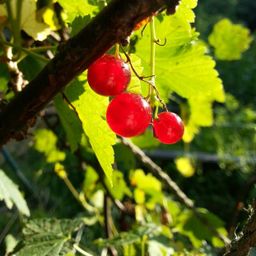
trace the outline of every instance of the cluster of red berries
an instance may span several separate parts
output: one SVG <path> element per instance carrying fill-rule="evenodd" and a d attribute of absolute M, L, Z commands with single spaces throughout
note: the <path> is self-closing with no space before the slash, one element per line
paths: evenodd
<path fill-rule="evenodd" d="M 174 113 L 170 112 L 161 112 L 156 119 L 152 120 L 152 111 L 149 103 L 141 95 L 127 92 L 125 92 L 131 79 L 131 74 L 129 65 L 120 58 L 116 58 L 115 56 L 105 54 L 94 62 L 88 69 L 88 82 L 91 88 L 97 93 L 101 95 L 113 97 L 107 109 L 106 118 L 108 124 L 113 131 L 117 134 L 124 137 L 131 137 L 139 135 L 144 132 L 151 122 L 153 127 L 154 135 L 160 142 L 167 144 L 174 144 L 182 138 L 184 131 L 184 126 L 180 117 Z"/>

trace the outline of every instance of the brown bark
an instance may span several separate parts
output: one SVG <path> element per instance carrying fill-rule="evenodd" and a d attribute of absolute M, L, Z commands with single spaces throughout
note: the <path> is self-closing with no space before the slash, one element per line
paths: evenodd
<path fill-rule="evenodd" d="M 250 250 L 252 247 L 256 247 L 256 202 L 254 202 L 252 207 L 250 216 L 247 222 L 244 226 L 243 229 L 238 236 L 237 235 L 228 247 L 226 252 L 223 256 L 245 256 L 249 254 Z"/>
<path fill-rule="evenodd" d="M 92 62 L 108 50 L 112 46 L 116 43 L 121 41 L 130 35 L 136 24 L 157 11 L 167 8 L 168 13 L 174 13 L 178 0 L 114 0 L 104 9 L 79 33 L 74 37 L 69 40 L 62 46 L 57 54 L 38 75 L 38 76 L 29 83 L 24 90 L 15 97 L 0 113 L 0 147 L 11 138 L 16 136 L 29 125 L 38 112 L 44 108 L 46 104 L 74 78 L 87 68 Z"/>

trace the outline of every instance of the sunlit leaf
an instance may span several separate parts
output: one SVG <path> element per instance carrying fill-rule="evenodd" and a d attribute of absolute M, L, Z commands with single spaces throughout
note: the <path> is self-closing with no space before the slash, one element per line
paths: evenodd
<path fill-rule="evenodd" d="M 30 212 L 26 202 L 23 197 L 16 184 L 1 170 L 0 171 L 0 201 L 2 201 L 3 200 L 8 208 L 11 209 L 13 208 L 13 205 L 15 205 L 19 211 L 21 213 L 27 216 L 30 216 Z"/>
<path fill-rule="evenodd" d="M 222 83 L 215 68 L 215 62 L 207 53 L 207 47 L 198 40 L 198 34 L 190 23 L 194 21 L 194 15 L 192 10 L 196 5 L 198 1 L 182 0 L 175 15 L 169 16 L 165 16 L 162 21 L 155 20 L 156 26 L 156 35 L 159 42 L 165 44 L 162 46 L 156 45 L 156 85 L 163 99 L 168 102 L 170 94 L 174 92 L 184 98 L 188 99 L 190 105 L 193 105 L 193 102 L 197 102 L 198 107 L 193 106 L 191 113 L 192 117 L 197 115 L 199 106 L 203 107 L 206 102 L 206 108 L 201 110 L 197 123 L 194 122 L 195 119 L 189 121 L 185 131 L 184 140 L 189 143 L 194 137 L 200 126 L 208 126 L 212 124 L 212 103 L 215 101 L 224 102 L 224 93 Z M 136 53 L 142 60 L 146 75 L 151 75 L 149 66 L 150 62 L 150 29 L 149 25 L 144 31 L 142 36 L 136 46 Z M 197 112 L 193 115 L 193 109 Z"/>
<path fill-rule="evenodd" d="M 67 14 L 67 22 L 72 23 L 74 19 L 78 16 L 84 16 L 92 14 L 96 9 L 97 11 L 97 7 L 89 4 L 88 1 L 84 0 L 77 0 L 73 2 L 69 0 L 57 0 L 59 3 L 63 8 Z"/>
<path fill-rule="evenodd" d="M 145 192 L 142 190 L 137 188 L 137 189 L 134 190 L 134 198 L 137 204 L 143 204 L 145 201 Z"/>
<path fill-rule="evenodd" d="M 130 178 L 131 182 L 132 185 L 135 186 L 148 193 L 153 193 L 161 191 L 161 182 L 156 178 L 150 174 L 150 173 L 146 175 L 143 171 L 143 170 L 138 169 L 133 172 Z"/>
<path fill-rule="evenodd" d="M 209 37 L 209 42 L 214 48 L 214 52 L 216 57 L 221 60 L 237 60 L 241 58 L 243 52 L 249 48 L 252 38 L 250 34 L 250 30 L 242 25 L 238 24 L 233 24 L 230 20 L 226 19 L 222 19 L 214 25 L 213 31 Z"/>
<path fill-rule="evenodd" d="M 56 142 L 57 144 L 57 136 L 50 130 L 44 129 L 40 129 L 35 131 L 35 136 L 34 138 L 35 142 L 34 146 L 36 150 L 40 152 L 45 154 L 46 158 L 46 160 L 48 163 L 52 163 L 64 160 L 66 156 L 64 152 L 60 151 L 57 147 Z"/>
<path fill-rule="evenodd" d="M 190 158 L 186 157 L 180 157 L 175 159 L 175 162 L 177 170 L 185 177 L 190 177 L 194 175 L 195 171 L 195 169 Z"/>
<path fill-rule="evenodd" d="M 199 248 L 204 240 L 211 242 L 214 246 L 219 247 L 223 247 L 224 245 L 223 241 L 217 236 L 215 232 L 227 237 L 227 232 L 224 227 L 224 222 L 218 217 L 212 213 L 208 212 L 206 209 L 200 208 L 198 211 L 201 217 L 209 224 L 205 224 L 195 216 L 193 212 L 189 210 L 184 211 L 180 214 L 179 218 L 179 222 L 175 227 L 176 230 L 182 234 L 186 235 L 192 243 L 194 247 Z M 210 225 L 215 231 L 209 229 L 207 225 Z"/>
<path fill-rule="evenodd" d="M 23 0 L 22 3 L 22 7 L 20 11 L 21 13 L 21 17 L 20 28 L 24 30 L 25 32 L 36 40 L 42 41 L 46 39 L 46 38 L 51 32 L 51 31 L 50 27 L 46 24 L 42 22 L 38 21 L 37 17 L 36 2 L 35 0 Z M 17 4 L 18 0 L 10 0 L 13 16 L 16 20 L 17 14 Z M 7 16 L 7 12 L 5 8 L 4 12 Z"/>
<path fill-rule="evenodd" d="M 88 137 L 91 145 L 98 159 L 100 164 L 111 184 L 112 184 L 112 174 L 113 170 L 112 165 L 114 162 L 114 153 L 113 146 L 116 141 L 116 137 L 109 127 L 105 119 L 105 113 L 109 102 L 108 98 L 99 95 L 92 91 L 88 84 L 84 82 L 82 86 L 80 82 L 74 81 L 67 89 L 66 93 L 75 108 L 82 123 L 83 130 Z M 81 86 L 84 91 L 81 95 Z"/>
<path fill-rule="evenodd" d="M 116 199 L 121 200 L 122 200 L 125 195 L 130 196 L 132 196 L 132 194 L 129 188 L 126 183 L 122 172 L 115 170 L 113 173 L 113 187 L 108 184 L 110 183 L 107 183 L 107 185 L 112 194 Z"/>
<path fill-rule="evenodd" d="M 8 234 L 5 239 L 6 254 L 7 252 L 8 256 L 14 249 L 18 243 L 18 241 L 13 235 L 9 234 Z"/>
<path fill-rule="evenodd" d="M 148 252 L 149 256 L 164 256 L 173 255 L 174 251 L 174 249 L 170 247 L 168 247 L 156 240 L 149 240 L 148 243 Z"/>

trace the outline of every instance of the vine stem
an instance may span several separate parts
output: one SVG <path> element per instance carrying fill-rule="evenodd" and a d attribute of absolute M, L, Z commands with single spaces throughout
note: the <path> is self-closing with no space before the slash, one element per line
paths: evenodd
<path fill-rule="evenodd" d="M 156 45 L 158 42 L 159 41 L 156 36 L 155 19 L 154 14 L 151 18 L 150 25 L 150 62 L 151 74 L 152 76 L 150 80 L 149 95 L 150 99 L 154 91 L 155 93 L 157 98 L 162 105 L 165 110 L 168 111 L 166 104 L 163 101 L 160 96 L 159 92 L 156 87 Z"/>
<path fill-rule="evenodd" d="M 145 236 L 143 236 L 141 240 L 141 256 L 145 256 L 146 254 L 145 253 L 145 249 L 147 237 Z"/>
<path fill-rule="evenodd" d="M 93 213 L 97 212 L 95 208 L 88 203 L 84 198 L 80 196 L 78 192 L 75 188 L 71 182 L 68 177 L 63 177 L 63 180 L 66 185 L 70 191 L 77 200 L 79 202 L 80 202 L 83 207 L 89 212 Z"/>
<path fill-rule="evenodd" d="M 37 57 L 35 58 L 39 59 L 44 62 L 49 62 L 49 59 L 44 57 L 41 55 L 36 53 L 36 49 L 38 48 L 33 48 L 27 49 L 15 44 L 16 43 L 12 43 L 2 40 L 0 37 L 0 43 L 4 45 L 10 46 L 24 52 L 25 53 L 32 56 Z M 39 48 L 38 52 L 39 51 L 48 50 L 48 49 L 40 47 Z"/>
<path fill-rule="evenodd" d="M 84 209 L 91 213 L 95 213 L 98 214 L 98 210 L 87 202 L 84 197 L 81 197 L 79 193 L 74 186 L 68 177 L 68 175 L 66 171 L 63 167 L 60 167 L 55 169 L 55 172 L 59 178 L 63 180 L 65 184 L 68 188 L 76 200 L 82 205 Z"/>
<path fill-rule="evenodd" d="M 155 25 L 155 21 L 154 16 L 152 16 L 150 24 L 151 39 L 150 44 L 150 59 L 151 75 L 152 75 L 151 80 L 151 82 L 154 86 L 155 84 L 155 63 L 156 47 L 155 42 L 156 38 Z M 149 94 L 150 96 L 152 92 L 152 88 L 150 85 L 150 94 Z"/>
<path fill-rule="evenodd" d="M 88 253 L 81 248 L 76 244 L 73 245 L 73 246 L 75 249 L 77 251 L 81 254 L 85 256 L 94 256 L 92 254 Z"/>

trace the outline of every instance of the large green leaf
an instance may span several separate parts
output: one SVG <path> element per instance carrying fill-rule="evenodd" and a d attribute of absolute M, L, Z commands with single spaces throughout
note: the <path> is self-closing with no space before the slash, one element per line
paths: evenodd
<path fill-rule="evenodd" d="M 242 25 L 238 24 L 233 24 L 230 20 L 226 19 L 222 19 L 214 25 L 213 31 L 209 37 L 209 42 L 214 48 L 215 55 L 218 59 L 223 60 L 237 60 L 241 58 L 242 53 L 248 49 L 253 38 L 250 35 L 250 30 Z"/>
<path fill-rule="evenodd" d="M 176 14 L 171 16 L 164 16 L 163 21 L 155 20 L 157 37 L 160 43 L 167 42 L 162 46 L 156 45 L 156 57 L 155 61 L 156 69 L 156 85 L 162 98 L 166 101 L 168 101 L 170 94 L 174 92 L 182 97 L 187 98 L 189 103 L 191 115 L 189 121 L 187 119 L 184 138 L 185 142 L 190 142 L 198 131 L 200 126 L 210 126 L 212 123 L 212 105 L 213 101 L 224 102 L 224 94 L 222 82 L 218 76 L 218 72 L 215 69 L 215 61 L 208 55 L 206 46 L 198 40 L 198 34 L 190 23 L 194 21 L 194 14 L 192 10 L 198 2 L 194 0 L 182 0 L 180 5 L 177 10 Z M 145 69 L 146 75 L 151 75 L 149 67 L 151 37 L 149 26 L 145 30 L 136 47 L 136 53 L 143 61 Z"/>
<path fill-rule="evenodd" d="M 30 212 L 26 202 L 23 197 L 16 184 L 1 170 L 0 171 L 0 201 L 4 200 L 5 203 L 8 208 L 10 209 L 15 205 L 19 211 L 21 213 L 27 216 L 30 216 Z"/>
<path fill-rule="evenodd" d="M 104 97 L 97 94 L 92 91 L 88 84 L 84 82 L 83 87 L 84 91 L 81 95 L 81 82 L 76 80 L 66 89 L 66 94 L 69 98 L 75 108 L 82 123 L 83 130 L 88 137 L 91 145 L 95 153 L 100 164 L 111 184 L 112 184 L 112 174 L 113 170 L 112 165 L 114 162 L 114 153 L 113 146 L 116 141 L 116 137 L 109 127 L 105 119 L 105 115 L 107 107 L 109 102 L 108 97 Z"/>
<path fill-rule="evenodd" d="M 216 235 L 220 234 L 227 237 L 227 232 L 224 227 L 224 222 L 215 215 L 205 209 L 201 208 L 197 209 L 198 213 L 208 224 L 204 223 L 196 217 L 192 211 L 188 210 L 183 211 L 179 216 L 177 225 L 175 227 L 176 230 L 182 234 L 188 237 L 192 243 L 194 247 L 199 248 L 204 240 L 211 242 L 215 247 L 223 247 L 224 245 L 223 241 Z M 208 228 L 210 225 L 211 229 Z"/>
<path fill-rule="evenodd" d="M 185 98 L 189 98 L 201 95 L 213 100 L 224 101 L 224 95 L 221 81 L 218 77 L 218 72 L 214 69 L 215 63 L 211 57 L 206 54 L 206 47 L 196 40 L 197 34 L 188 24 L 174 16 L 166 16 L 162 22 L 156 21 L 156 27 L 157 35 L 162 43 L 166 38 L 166 44 L 163 46 L 156 46 L 156 83 L 163 98 L 167 99 L 170 93 L 174 92 Z M 148 70 L 150 47 L 150 32 L 148 28 L 141 39 L 138 43 L 136 49 L 137 49 L 136 54 L 140 56 L 144 63 L 146 70 Z"/>
<path fill-rule="evenodd" d="M 82 221 L 78 219 L 71 220 L 65 219 L 35 219 L 37 220 L 32 220 L 27 223 L 26 224 L 23 230 L 24 239 L 21 245 L 21 249 L 14 255 L 21 256 L 55 256 L 64 255 L 72 250 L 72 245 L 71 241 L 73 232 L 77 231 L 80 226 Z"/>

